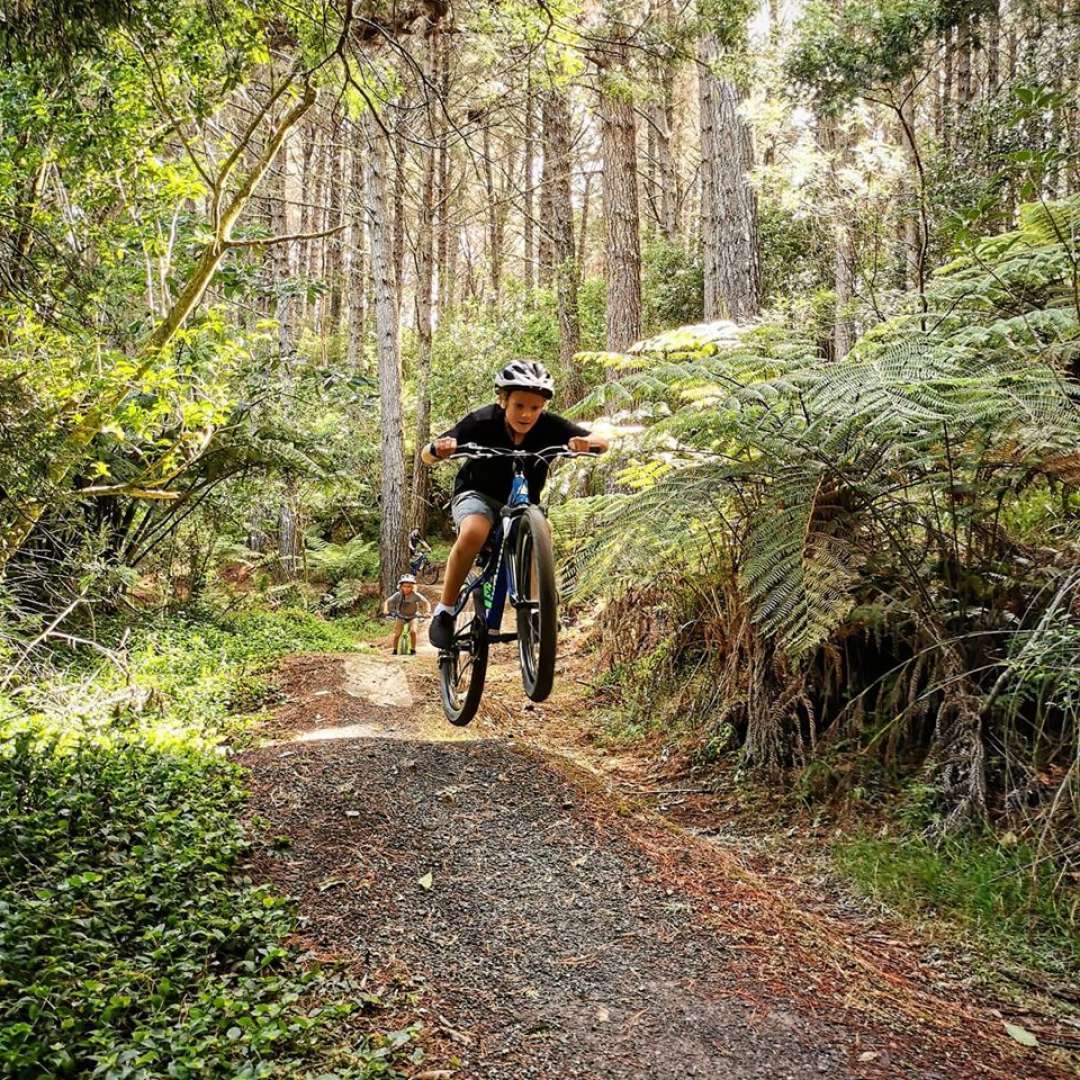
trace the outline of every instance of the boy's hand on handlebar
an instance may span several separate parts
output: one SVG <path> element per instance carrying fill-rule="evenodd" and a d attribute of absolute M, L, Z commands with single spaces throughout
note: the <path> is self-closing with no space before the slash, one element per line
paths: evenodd
<path fill-rule="evenodd" d="M 442 437 L 431 441 L 430 448 L 435 457 L 443 459 L 448 457 L 456 451 L 458 444 L 456 439 L 452 437 Z"/>
<path fill-rule="evenodd" d="M 571 451 L 579 453 L 602 453 L 606 448 L 606 442 L 602 442 L 590 436 L 573 436 L 568 441 L 568 447 Z"/>

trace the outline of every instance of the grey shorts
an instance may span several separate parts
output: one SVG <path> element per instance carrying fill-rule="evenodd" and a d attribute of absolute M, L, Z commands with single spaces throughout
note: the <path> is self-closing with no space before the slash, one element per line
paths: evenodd
<path fill-rule="evenodd" d="M 461 523 L 467 516 L 478 514 L 486 517 L 492 525 L 497 523 L 504 502 L 490 496 L 476 491 L 463 491 L 454 496 L 451 503 L 451 513 L 455 528 L 460 529 Z"/>

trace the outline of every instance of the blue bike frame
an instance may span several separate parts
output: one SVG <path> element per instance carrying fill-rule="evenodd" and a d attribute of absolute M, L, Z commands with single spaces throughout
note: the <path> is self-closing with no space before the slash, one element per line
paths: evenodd
<path fill-rule="evenodd" d="M 456 616 L 469 601 L 470 596 L 478 589 L 483 590 L 489 582 L 493 583 L 490 600 L 481 592 L 485 602 L 486 622 L 489 632 L 499 632 L 507 598 L 516 606 L 518 599 L 517 583 L 513 579 L 513 569 L 511 561 L 506 557 L 506 552 L 516 537 L 517 520 L 529 504 L 529 494 L 527 481 L 520 469 L 515 473 L 509 498 L 501 510 L 501 520 L 494 528 L 492 537 L 491 554 L 481 572 L 460 596 L 455 607 Z M 508 635 L 507 640 L 514 639 L 517 635 Z"/>

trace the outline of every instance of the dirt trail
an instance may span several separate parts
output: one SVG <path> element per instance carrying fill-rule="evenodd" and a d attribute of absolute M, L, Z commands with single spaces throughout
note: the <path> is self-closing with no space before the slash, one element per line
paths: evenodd
<path fill-rule="evenodd" d="M 964 999 L 944 1000 L 920 985 L 917 971 L 879 944 L 844 941 L 826 919 L 797 911 L 705 844 L 612 797 L 587 776 L 502 734 L 485 714 L 462 732 L 440 718 L 431 657 L 297 657 L 284 673 L 289 700 L 269 733 L 276 741 L 243 756 L 252 773 L 252 811 L 270 822 L 265 835 L 290 839 L 258 849 L 256 874 L 299 898 L 308 940 L 319 952 L 378 972 L 383 985 L 412 992 L 429 1041 L 425 1069 L 480 1080 L 866 1077 L 1056 1077 L 1069 1075 L 1005 1037 L 999 1018 Z M 507 695 L 510 684 L 505 666 L 495 672 L 494 698 Z"/>

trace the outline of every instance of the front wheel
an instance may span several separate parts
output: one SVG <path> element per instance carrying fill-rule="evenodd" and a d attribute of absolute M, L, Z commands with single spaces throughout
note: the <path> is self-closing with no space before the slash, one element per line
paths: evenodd
<path fill-rule="evenodd" d="M 429 585 L 435 585 L 439 578 L 439 569 L 437 565 L 426 560 L 417 570 L 416 575 L 422 583 Z"/>
<path fill-rule="evenodd" d="M 456 619 L 452 648 L 440 652 L 438 661 L 441 695 L 444 713 L 450 722 L 458 726 L 467 725 L 475 715 L 479 706 L 486 676 L 489 643 L 487 634 L 486 615 L 481 590 L 477 588 Z"/>
<path fill-rule="evenodd" d="M 548 697 L 553 687 L 557 636 L 557 598 L 551 537 L 546 518 L 538 507 L 530 505 L 519 520 L 514 552 L 517 601 L 517 632 L 522 680 L 526 696 L 539 703 Z"/>

